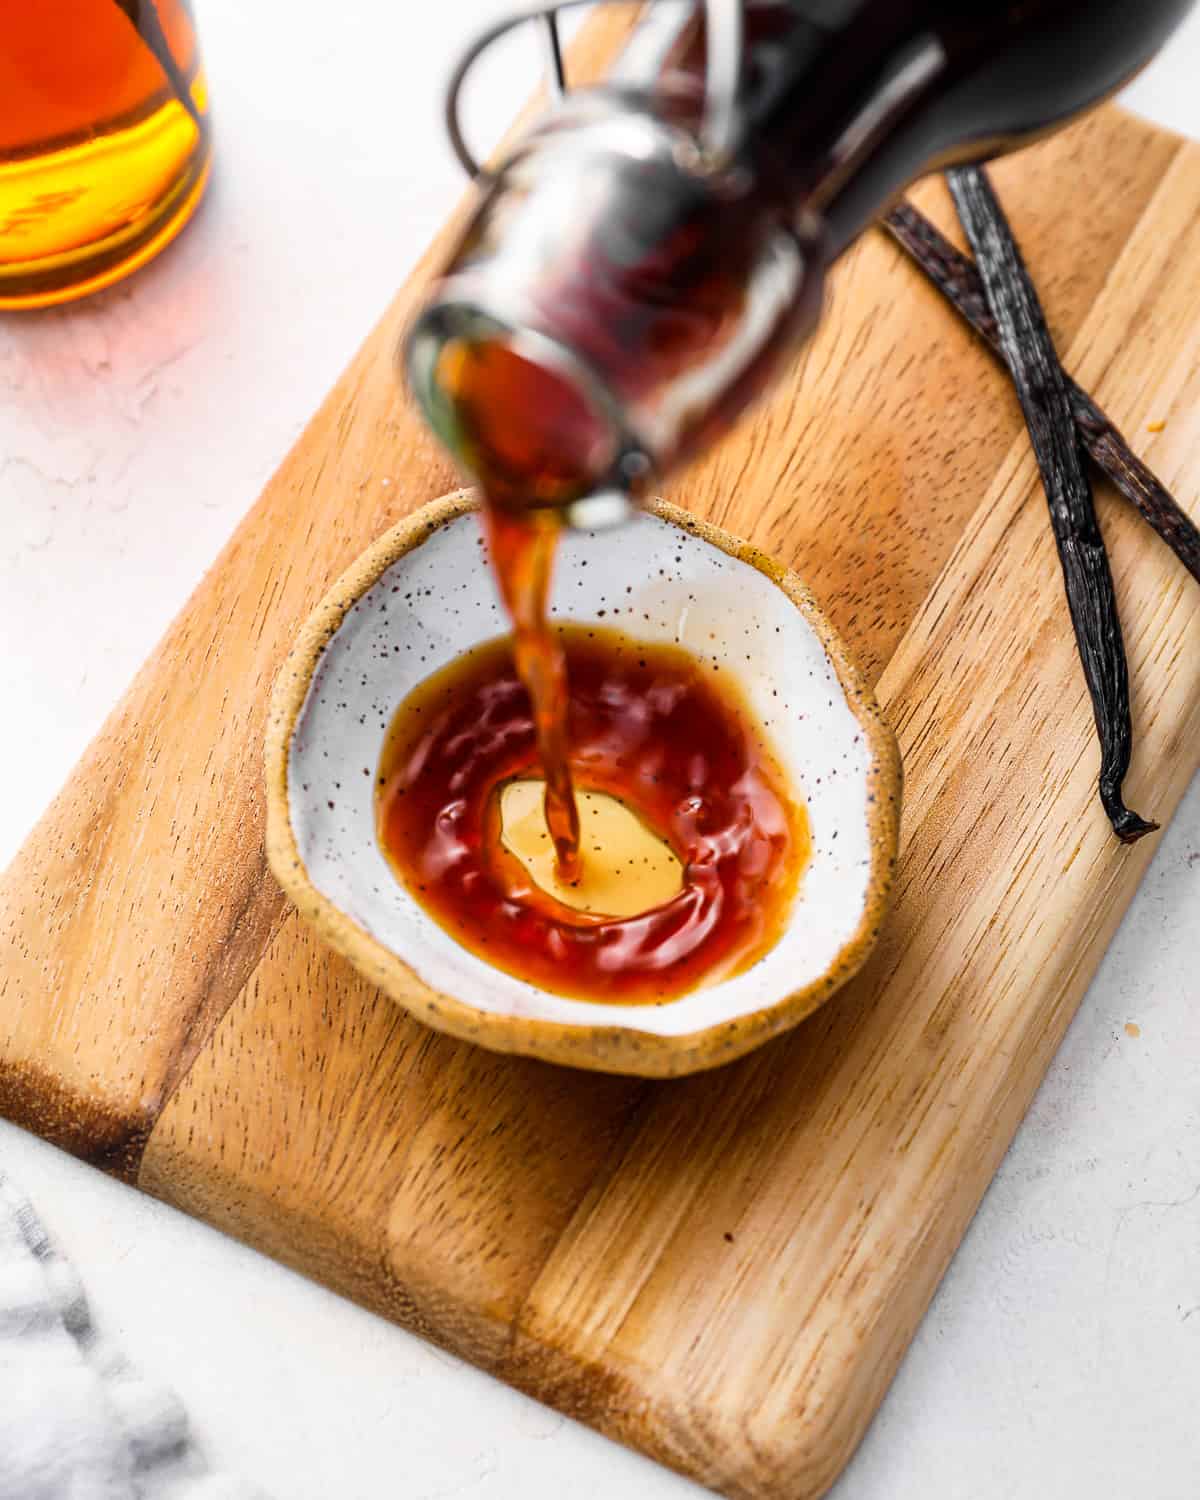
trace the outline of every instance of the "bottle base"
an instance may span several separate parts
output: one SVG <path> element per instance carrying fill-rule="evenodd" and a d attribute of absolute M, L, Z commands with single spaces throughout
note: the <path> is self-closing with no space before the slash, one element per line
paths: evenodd
<path fill-rule="evenodd" d="M 101 239 L 39 260 L 0 266 L 0 311 L 44 308 L 79 299 L 103 289 L 126 277 L 150 260 L 178 235 L 194 214 L 209 180 L 211 165 L 211 143 L 206 140 L 173 187 L 146 214 Z"/>

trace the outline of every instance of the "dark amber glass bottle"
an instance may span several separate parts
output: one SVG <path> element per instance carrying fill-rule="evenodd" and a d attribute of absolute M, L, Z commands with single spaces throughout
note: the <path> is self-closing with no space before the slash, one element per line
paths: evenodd
<path fill-rule="evenodd" d="M 690 458 L 734 420 L 815 326 L 827 266 L 918 176 L 952 163 L 983 159 L 1025 143 L 1108 96 L 1145 64 L 1190 8 L 1190 0 L 863 0 L 744 0 L 740 83 L 731 109 L 713 111 L 702 7 L 652 6 L 604 87 L 570 96 L 487 178 L 477 213 L 407 345 L 409 378 L 432 423 L 467 471 L 508 504 L 560 506 L 580 525 L 621 517 L 648 480 Z M 731 127 L 715 150 L 705 132 L 714 111 Z"/>

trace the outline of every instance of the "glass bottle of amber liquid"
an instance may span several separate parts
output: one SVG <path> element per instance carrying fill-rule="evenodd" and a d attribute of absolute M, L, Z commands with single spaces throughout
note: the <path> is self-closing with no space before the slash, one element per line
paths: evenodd
<path fill-rule="evenodd" d="M 207 91 L 188 0 L 0 0 L 0 309 L 40 307 L 67 300 L 109 285 L 142 264 L 174 237 L 191 216 L 207 180 L 210 150 Z"/>

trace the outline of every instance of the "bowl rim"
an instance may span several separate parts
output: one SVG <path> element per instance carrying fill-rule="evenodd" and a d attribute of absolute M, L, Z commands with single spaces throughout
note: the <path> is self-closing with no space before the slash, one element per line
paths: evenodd
<path fill-rule="evenodd" d="M 339 577 L 304 623 L 274 682 L 265 736 L 268 863 L 278 883 L 322 939 L 399 1004 L 428 1026 L 490 1049 L 598 1071 L 649 1077 L 677 1077 L 730 1062 L 801 1022 L 859 971 L 873 949 L 888 906 L 897 865 L 903 768 L 897 742 L 863 676 L 838 633 L 798 576 L 751 544 L 660 498 L 646 504 L 647 513 L 682 529 L 759 571 L 780 589 L 813 629 L 835 670 L 847 703 L 861 726 L 872 756 L 867 779 L 870 866 L 860 922 L 823 975 L 757 1010 L 685 1034 L 663 1035 L 637 1029 L 637 1006 L 630 1006 L 630 1024 L 564 1023 L 483 1010 L 431 986 L 396 952 L 366 930 L 313 884 L 300 852 L 289 809 L 288 764 L 292 738 L 319 660 L 352 607 L 392 565 L 450 523 L 481 508 L 475 492 L 460 489 L 424 505 L 380 536 Z"/>

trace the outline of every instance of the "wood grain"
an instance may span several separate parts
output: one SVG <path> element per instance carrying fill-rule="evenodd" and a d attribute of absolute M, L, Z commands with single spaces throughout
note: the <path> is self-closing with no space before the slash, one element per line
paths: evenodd
<path fill-rule="evenodd" d="M 348 559 L 397 516 L 450 486 L 450 476 L 394 390 L 390 351 L 431 261 L 386 314 L 0 885 L 0 1107 L 33 1127 L 730 1496 L 804 1499 L 824 1491 L 863 1432 L 1153 850 L 1117 846 L 1093 797 L 1097 754 L 1043 502 L 1015 403 L 998 370 L 882 236 L 869 236 L 836 272 L 828 321 L 795 372 L 750 423 L 675 486 L 672 498 L 769 548 L 806 577 L 877 681 L 905 751 L 909 787 L 898 904 L 879 952 L 849 990 L 787 1038 L 714 1075 L 652 1085 L 491 1055 L 426 1031 L 388 1003 L 284 908 L 263 868 L 259 759 L 267 687 L 300 619 Z M 1200 385 L 1200 151 L 1107 109 L 997 169 L 996 177 L 1072 370 L 1131 435 L 1167 416 L 1143 451 L 1196 515 Z M 1128 787 L 1138 806 L 1165 820 L 1200 760 L 1200 611 L 1187 575 L 1129 512 L 1101 493 L 1130 652 L 1140 746 Z M 619 32 L 601 29 L 582 44 L 595 65 Z M 926 187 L 921 204 L 948 225 L 943 193 Z"/>

